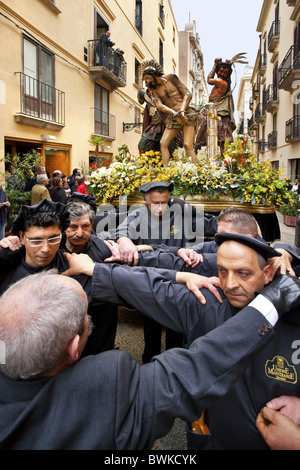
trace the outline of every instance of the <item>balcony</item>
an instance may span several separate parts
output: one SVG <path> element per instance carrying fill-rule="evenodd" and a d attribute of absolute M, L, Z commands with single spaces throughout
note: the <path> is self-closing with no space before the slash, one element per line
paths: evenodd
<path fill-rule="evenodd" d="M 111 141 L 116 139 L 116 116 L 110 114 L 103 111 L 103 110 L 96 108 L 94 108 L 95 129 L 94 132 L 96 135 L 100 135 L 106 138 L 106 140 L 111 140 Z"/>
<path fill-rule="evenodd" d="M 265 121 L 266 117 L 264 106 L 262 104 L 258 104 L 255 110 L 255 121 L 259 123 L 261 123 Z"/>
<path fill-rule="evenodd" d="M 279 95 L 277 86 L 269 85 L 265 92 L 264 96 L 265 110 L 268 112 L 272 112 L 277 110 L 279 106 Z"/>
<path fill-rule="evenodd" d="M 258 97 L 259 97 L 260 85 L 258 82 L 254 84 L 253 87 L 253 97 L 254 99 Z"/>
<path fill-rule="evenodd" d="M 279 68 L 279 78 L 278 87 L 286 91 L 293 92 L 294 90 L 293 86 L 293 82 L 300 79 L 300 46 L 294 44 L 289 50 L 282 62 Z"/>
<path fill-rule="evenodd" d="M 264 153 L 266 150 L 267 145 L 265 141 L 263 140 L 259 140 L 258 143 L 258 152 L 260 153 Z"/>
<path fill-rule="evenodd" d="M 274 53 L 279 43 L 280 35 L 280 21 L 275 21 L 273 22 L 268 35 L 268 51 L 272 53 Z"/>
<path fill-rule="evenodd" d="M 286 122 L 286 135 L 285 139 L 287 143 L 292 143 L 300 140 L 300 116 L 296 114 L 293 118 Z"/>
<path fill-rule="evenodd" d="M 260 76 L 263 76 L 265 74 L 267 67 L 267 54 L 261 54 L 259 64 L 259 72 Z"/>
<path fill-rule="evenodd" d="M 248 129 L 250 130 L 254 130 L 258 128 L 258 124 L 254 121 L 254 117 L 252 116 L 248 121 Z"/>
<path fill-rule="evenodd" d="M 100 40 L 88 40 L 88 58 L 89 70 L 95 80 L 101 79 L 110 85 L 111 91 L 126 86 L 127 70 L 127 64 L 121 55 L 112 48 L 110 47 L 102 53 L 100 50 Z"/>
<path fill-rule="evenodd" d="M 277 138 L 278 132 L 276 131 L 271 132 L 273 133 L 268 134 L 268 144 L 267 144 L 269 149 L 276 149 L 277 147 Z"/>
<path fill-rule="evenodd" d="M 15 75 L 19 75 L 20 79 L 20 103 L 21 111 L 15 114 L 14 118 L 17 123 L 53 131 L 60 131 L 65 125 L 65 93 L 49 85 L 27 75 L 21 72 L 16 72 Z"/>

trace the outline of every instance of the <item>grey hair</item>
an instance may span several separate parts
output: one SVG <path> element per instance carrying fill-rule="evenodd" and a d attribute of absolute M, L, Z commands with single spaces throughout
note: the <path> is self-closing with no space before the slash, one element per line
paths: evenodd
<path fill-rule="evenodd" d="M 241 209 L 234 207 L 230 207 L 222 210 L 217 218 L 218 222 L 222 222 L 231 223 L 234 228 L 238 233 L 243 234 L 251 234 L 255 239 L 258 234 L 258 229 L 256 220 L 254 216 L 250 213 Z"/>
<path fill-rule="evenodd" d="M 72 286 L 61 280 L 61 275 L 56 274 L 55 270 L 41 272 L 25 277 L 8 288 L 0 298 L 0 339 L 5 346 L 5 361 L 0 365 L 0 369 L 3 374 L 15 380 L 21 380 L 35 379 L 43 376 L 54 368 L 60 361 L 69 343 L 77 334 L 81 335 L 84 330 L 84 325 L 88 304 L 86 299 Z"/>
<path fill-rule="evenodd" d="M 70 200 L 67 204 L 67 208 L 70 215 L 70 218 L 73 219 L 77 220 L 88 214 L 91 224 L 93 225 L 95 218 L 95 212 L 91 207 L 90 205 L 86 203 L 79 200 Z"/>
<path fill-rule="evenodd" d="M 41 171 L 45 171 L 45 167 L 43 166 L 37 166 L 36 169 L 36 174 L 40 173 Z"/>
<path fill-rule="evenodd" d="M 162 194 L 166 192 L 168 192 L 170 196 L 170 192 L 168 188 L 161 187 L 157 187 L 159 188 L 152 189 L 145 193 L 144 195 L 144 199 L 148 201 L 150 197 L 152 192 L 156 192 Z"/>
<path fill-rule="evenodd" d="M 38 184 L 41 184 L 43 181 L 48 180 L 48 176 L 45 174 L 39 174 L 36 176 L 36 180 Z"/>
<path fill-rule="evenodd" d="M 257 256 L 258 264 L 261 270 L 262 270 L 267 266 L 268 262 L 261 254 L 257 253 Z"/>

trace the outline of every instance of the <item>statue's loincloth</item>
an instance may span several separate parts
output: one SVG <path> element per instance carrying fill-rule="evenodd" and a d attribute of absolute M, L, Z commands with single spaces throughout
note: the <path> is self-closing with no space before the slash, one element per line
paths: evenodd
<path fill-rule="evenodd" d="M 191 126 L 192 127 L 197 125 L 199 117 L 199 112 L 193 108 L 192 107 L 188 107 L 185 112 L 185 116 L 189 119 L 188 120 L 185 124 L 181 124 L 177 122 L 176 118 L 170 115 L 166 118 L 165 125 L 167 129 L 175 129 L 182 130 L 185 125 L 187 126 Z"/>
<path fill-rule="evenodd" d="M 234 105 L 231 91 L 230 93 L 229 91 L 224 97 L 212 99 L 210 102 L 216 104 L 216 113 L 221 119 L 217 122 L 218 142 L 224 142 L 228 139 L 233 142 L 233 137 L 232 133 L 236 126 L 234 118 Z M 202 146 L 206 146 L 207 142 L 207 121 L 205 121 L 200 127 L 197 134 L 195 144 L 195 149 L 196 151 L 200 150 Z"/>

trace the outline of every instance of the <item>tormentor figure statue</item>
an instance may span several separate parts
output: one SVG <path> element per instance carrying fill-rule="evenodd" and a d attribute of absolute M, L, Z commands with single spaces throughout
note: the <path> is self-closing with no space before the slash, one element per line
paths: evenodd
<path fill-rule="evenodd" d="M 234 63 L 248 63 L 243 61 L 245 52 L 232 57 L 234 58 L 223 62 L 221 58 L 215 59 L 214 65 L 208 76 L 207 81 L 208 85 L 214 85 L 209 98 L 210 103 L 216 104 L 216 109 L 217 115 L 221 118 L 218 122 L 218 144 L 223 155 L 224 145 L 226 139 L 233 140 L 232 133 L 236 128 L 234 116 L 234 104 L 232 95 L 231 84 L 232 67 Z M 205 122 L 201 126 L 196 138 L 195 149 L 196 151 L 200 150 L 201 146 L 206 146 L 206 141 L 207 123 Z"/>
<path fill-rule="evenodd" d="M 149 92 L 151 98 L 159 114 L 166 116 L 163 118 L 165 127 L 160 143 L 160 148 L 164 165 L 167 167 L 170 159 L 169 145 L 181 130 L 183 134 L 183 145 L 187 155 L 195 165 L 197 161 L 194 149 L 195 127 L 197 126 L 199 113 L 195 109 L 190 106 L 192 96 L 188 89 L 179 79 L 175 74 L 166 75 L 155 67 L 147 67 L 143 73 L 143 79 Z"/>

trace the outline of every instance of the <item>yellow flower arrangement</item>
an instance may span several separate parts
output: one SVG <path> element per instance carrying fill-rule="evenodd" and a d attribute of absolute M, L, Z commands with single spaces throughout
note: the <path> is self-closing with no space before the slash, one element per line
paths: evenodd
<path fill-rule="evenodd" d="M 94 194 L 98 204 L 108 202 L 117 197 L 128 195 L 138 190 L 139 186 L 152 181 L 174 182 L 173 196 L 185 198 L 191 196 L 200 195 L 208 199 L 213 197 L 228 196 L 241 203 L 247 202 L 253 205 L 263 204 L 270 205 L 279 205 L 290 202 L 290 193 L 287 189 L 286 183 L 282 176 L 281 171 L 272 169 L 270 162 L 263 162 L 257 163 L 243 140 L 227 146 L 224 157 L 219 159 L 218 163 L 209 161 L 205 155 L 198 154 L 198 161 L 197 166 L 191 163 L 184 157 L 182 149 L 176 149 L 167 169 L 163 165 L 160 152 L 149 151 L 136 158 L 131 156 L 129 152 L 119 154 L 114 162 L 110 164 L 108 168 L 99 168 L 91 174 L 88 186 L 89 192 Z"/>

